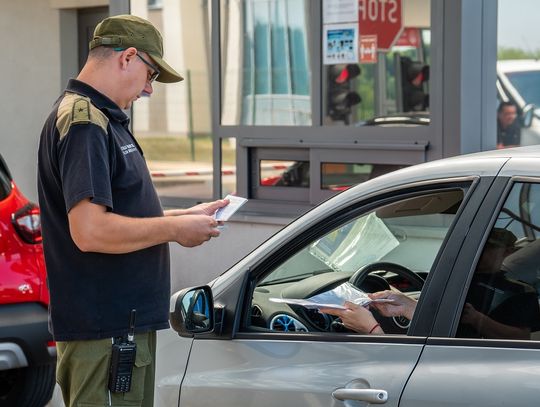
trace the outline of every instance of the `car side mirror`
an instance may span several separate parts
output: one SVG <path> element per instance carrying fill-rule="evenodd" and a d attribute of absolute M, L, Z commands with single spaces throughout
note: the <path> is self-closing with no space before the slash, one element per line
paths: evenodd
<path fill-rule="evenodd" d="M 181 290 L 172 295 L 170 301 L 170 322 L 172 327 L 180 336 L 187 337 L 192 337 L 198 333 L 204 333 L 213 331 L 214 327 L 214 309 L 212 291 L 208 285 L 203 286 L 188 288 Z"/>
<path fill-rule="evenodd" d="M 523 127 L 527 128 L 531 127 L 535 112 L 536 106 L 533 104 L 527 104 L 522 110 L 522 114 L 521 119 Z"/>

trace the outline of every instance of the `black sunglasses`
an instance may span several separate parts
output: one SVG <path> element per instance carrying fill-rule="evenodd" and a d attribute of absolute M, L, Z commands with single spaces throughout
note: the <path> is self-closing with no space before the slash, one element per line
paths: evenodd
<path fill-rule="evenodd" d="M 137 52 L 137 56 L 141 59 L 141 61 L 153 70 L 153 73 L 148 75 L 148 82 L 151 83 L 160 75 L 160 71 L 159 71 L 158 67 L 148 61 Z"/>

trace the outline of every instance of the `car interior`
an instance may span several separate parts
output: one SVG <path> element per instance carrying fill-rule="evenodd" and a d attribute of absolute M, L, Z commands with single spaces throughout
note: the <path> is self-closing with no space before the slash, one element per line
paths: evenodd
<path fill-rule="evenodd" d="M 351 218 L 341 225 L 314 239 L 295 253 L 259 277 L 253 293 L 247 327 L 247 331 L 280 332 L 342 332 L 347 330 L 336 317 L 320 313 L 318 309 L 282 302 L 288 300 L 309 299 L 314 296 L 329 292 L 350 283 L 364 294 L 388 289 L 401 291 L 414 298 L 419 298 L 425 280 L 463 200 L 466 190 L 459 188 L 448 188 L 437 191 L 429 191 L 406 197 Z M 386 333 L 406 334 L 410 321 L 403 317 L 384 317 L 373 312 Z"/>

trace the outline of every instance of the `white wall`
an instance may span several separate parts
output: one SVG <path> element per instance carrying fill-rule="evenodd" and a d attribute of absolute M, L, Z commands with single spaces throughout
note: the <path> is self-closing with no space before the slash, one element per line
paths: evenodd
<path fill-rule="evenodd" d="M 12 1 L 2 0 L 0 16 L 0 38 L 2 38 L 2 60 L 0 74 L 3 100 L 0 112 L 0 152 L 9 165 L 16 182 L 26 196 L 32 200 L 37 201 L 36 175 L 37 171 L 37 149 L 40 132 L 44 121 L 54 101 L 61 90 L 59 65 L 60 55 L 59 12 L 49 7 L 49 2 L 32 0 Z"/>

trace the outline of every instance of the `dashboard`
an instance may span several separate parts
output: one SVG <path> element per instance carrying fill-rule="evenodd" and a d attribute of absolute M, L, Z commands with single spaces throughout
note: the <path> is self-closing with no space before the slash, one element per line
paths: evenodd
<path fill-rule="evenodd" d="M 348 332 L 337 317 L 321 313 L 316 309 L 309 309 L 299 305 L 272 302 L 270 298 L 285 298 L 306 299 L 330 290 L 350 280 L 353 273 L 339 272 L 327 270 L 306 278 L 291 281 L 261 284 L 255 288 L 250 310 L 250 326 L 259 329 L 267 329 L 274 332 Z M 369 293 L 389 289 L 396 289 L 414 298 L 418 298 L 420 293 L 407 278 L 388 271 L 376 271 L 367 275 L 358 288 Z M 410 321 L 402 317 L 388 318 L 373 312 L 375 317 L 387 333 L 406 334 Z M 427 273 L 417 273 L 423 280 Z"/>

